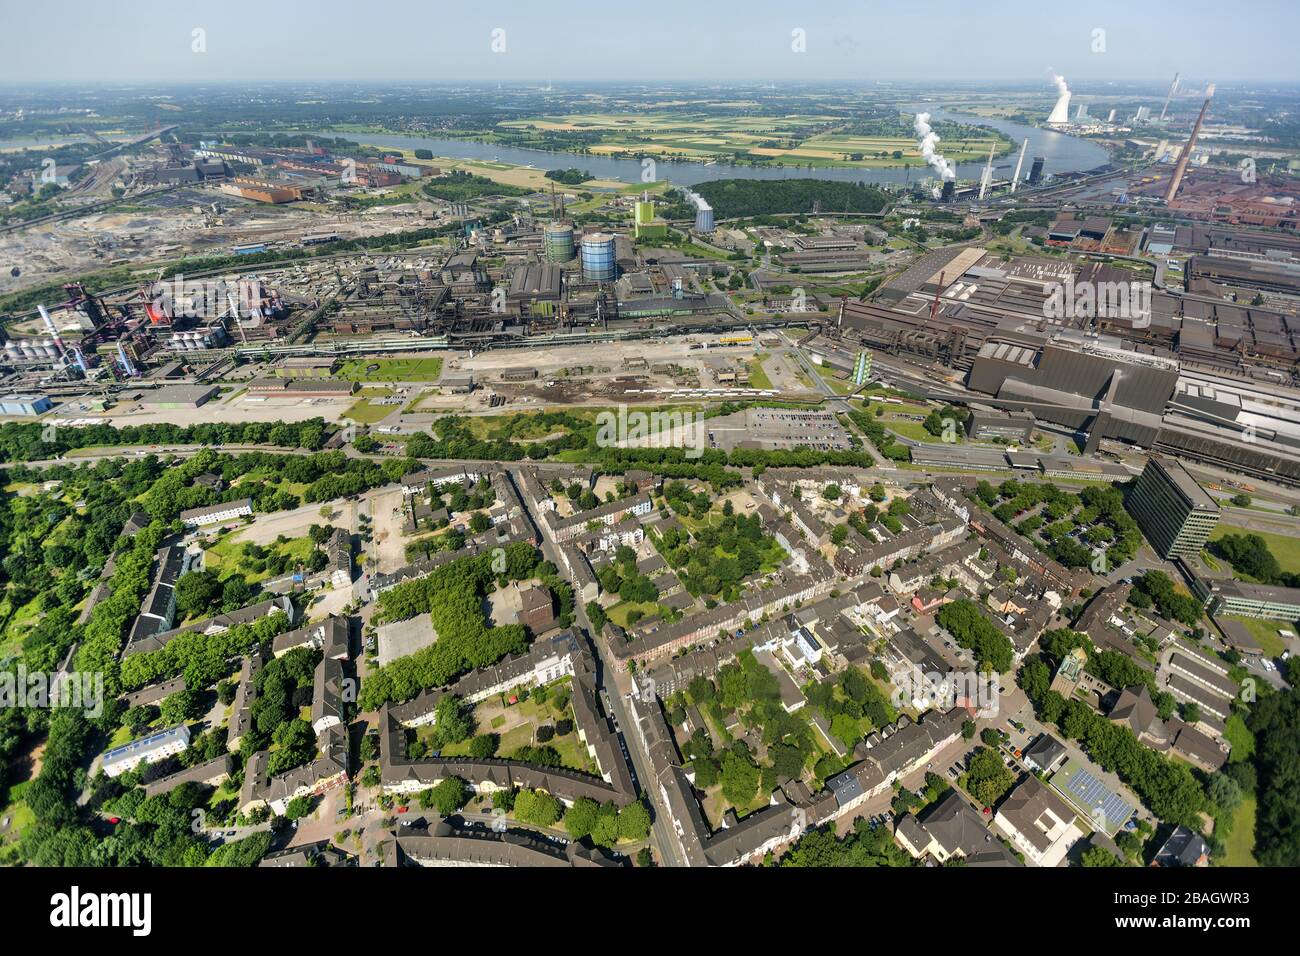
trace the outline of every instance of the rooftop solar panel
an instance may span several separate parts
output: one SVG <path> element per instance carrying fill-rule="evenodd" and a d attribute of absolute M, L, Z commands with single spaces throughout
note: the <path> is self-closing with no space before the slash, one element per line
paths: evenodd
<path fill-rule="evenodd" d="M 1092 823 L 1104 829 L 1112 837 L 1133 814 L 1134 808 L 1072 758 L 1051 778 L 1051 783 L 1081 810 L 1087 813 Z M 1098 809 L 1105 817 L 1098 817 Z"/>

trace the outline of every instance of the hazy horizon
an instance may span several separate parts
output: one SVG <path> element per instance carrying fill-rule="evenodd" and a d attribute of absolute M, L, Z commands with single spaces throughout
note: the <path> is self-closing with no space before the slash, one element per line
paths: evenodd
<path fill-rule="evenodd" d="M 221 7 L 142 0 L 121 6 L 70 0 L 54 16 L 37 5 L 9 6 L 0 40 L 0 86 L 87 84 L 189 85 L 250 83 L 581 84 L 618 83 L 922 83 L 1046 85 L 1051 70 L 1064 74 L 1073 85 L 1167 83 L 1174 73 L 1226 83 L 1292 83 L 1299 77 L 1292 46 L 1300 30 L 1300 5 L 1282 0 L 1253 0 L 1230 9 L 1209 0 L 1189 0 L 1175 8 L 1140 5 L 1127 0 L 1093 0 L 1071 9 L 994 1 L 975 7 L 920 0 L 886 0 L 869 4 L 835 0 L 807 10 L 771 2 L 713 5 L 667 0 L 648 7 L 593 6 L 580 14 L 536 3 L 506 2 L 482 7 L 394 0 L 255 3 L 233 0 Z"/>

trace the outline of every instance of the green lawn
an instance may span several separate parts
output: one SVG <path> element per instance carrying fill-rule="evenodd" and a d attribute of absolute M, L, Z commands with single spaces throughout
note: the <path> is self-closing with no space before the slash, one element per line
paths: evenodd
<path fill-rule="evenodd" d="M 657 614 L 660 606 L 654 602 L 639 602 L 622 601 L 606 609 L 607 618 L 622 627 L 626 628 L 628 615 L 631 610 L 638 609 L 643 612 L 643 619 Z"/>
<path fill-rule="evenodd" d="M 355 403 L 344 412 L 344 417 L 362 424 L 374 424 L 384 419 L 397 410 L 397 406 L 389 404 L 376 404 L 364 398 Z"/>
<path fill-rule="evenodd" d="M 1234 814 L 1232 828 L 1226 840 L 1226 852 L 1221 862 L 1225 866 L 1250 867 L 1258 866 L 1253 854 L 1255 839 L 1256 797 L 1249 796 L 1244 798 Z"/>
<path fill-rule="evenodd" d="M 1279 628 L 1294 628 L 1290 622 L 1239 617 L 1230 618 L 1243 625 L 1250 634 L 1258 641 L 1264 654 L 1269 657 L 1275 658 L 1280 656 L 1286 649 L 1284 641 L 1278 633 Z"/>
<path fill-rule="evenodd" d="M 837 377 L 836 370 L 828 366 L 814 364 L 814 367 L 824 382 L 829 385 L 833 393 L 840 395 L 848 394 L 853 388 L 851 381 Z"/>
<path fill-rule="evenodd" d="M 774 385 L 762 365 L 763 361 L 769 357 L 769 353 L 764 353 L 757 356 L 749 363 L 750 377 L 749 387 L 757 389 L 773 389 Z"/>
<path fill-rule="evenodd" d="M 1219 524 L 1209 538 L 1213 541 L 1230 534 L 1240 535 L 1257 534 L 1264 540 L 1284 571 L 1300 574 L 1300 537 L 1292 537 L 1262 532 L 1255 532 L 1236 526 Z"/>
<path fill-rule="evenodd" d="M 243 574 L 247 582 L 251 584 L 270 578 L 269 570 L 253 570 L 252 561 L 247 552 L 247 543 L 232 535 L 226 535 L 204 553 L 204 564 L 207 569 L 213 571 L 223 580 L 236 573 Z M 309 536 L 290 539 L 280 544 L 274 543 L 264 546 L 268 552 L 287 553 L 298 561 L 305 561 L 315 548 Z"/>
<path fill-rule="evenodd" d="M 428 358 L 398 359 L 357 359 L 344 362 L 338 373 L 339 377 L 353 381 L 412 381 L 431 382 L 436 381 L 442 370 L 443 358 Z"/>
<path fill-rule="evenodd" d="M 23 800 L 22 796 L 30 781 L 23 781 L 12 786 L 9 791 L 10 802 L 6 806 L 0 807 L 0 820 L 9 818 L 9 825 L 0 835 L 0 847 L 17 842 L 24 830 L 34 822 L 35 814 Z"/>
<path fill-rule="evenodd" d="M 941 440 L 925 429 L 922 423 L 910 421 L 895 421 L 886 417 L 880 420 L 888 431 L 892 432 L 900 437 L 925 443 L 935 443 Z M 957 433 L 960 439 L 960 432 Z"/>

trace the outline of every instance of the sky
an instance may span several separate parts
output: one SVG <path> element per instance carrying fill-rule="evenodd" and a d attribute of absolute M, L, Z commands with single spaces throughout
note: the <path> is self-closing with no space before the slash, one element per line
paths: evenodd
<path fill-rule="evenodd" d="M 1174 73 L 1221 82 L 1300 81 L 1295 42 L 1300 33 L 1300 3 L 1295 0 L 1180 0 L 1164 4 L 1141 0 L 946 0 L 812 0 L 804 3 L 734 0 L 591 1 L 561 4 L 544 0 L 217 0 L 62 0 L 58 3 L 0 0 L 0 85 L 57 82 L 145 82 L 204 83 L 250 81 L 578 82 L 633 81 L 799 81 L 1033 83 L 1055 71 L 1079 82 L 1168 81 Z"/>

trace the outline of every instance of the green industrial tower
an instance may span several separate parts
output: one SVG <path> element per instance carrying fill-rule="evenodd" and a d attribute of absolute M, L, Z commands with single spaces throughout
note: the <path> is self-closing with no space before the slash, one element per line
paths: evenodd
<path fill-rule="evenodd" d="M 872 359 L 870 351 L 864 350 L 859 353 L 856 360 L 853 372 L 853 380 L 856 385 L 861 386 L 866 384 L 870 378 L 872 366 Z"/>

